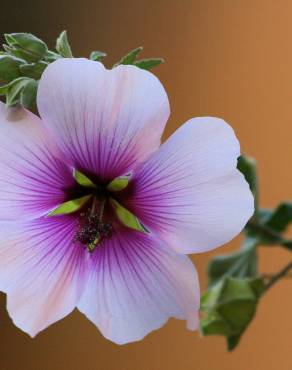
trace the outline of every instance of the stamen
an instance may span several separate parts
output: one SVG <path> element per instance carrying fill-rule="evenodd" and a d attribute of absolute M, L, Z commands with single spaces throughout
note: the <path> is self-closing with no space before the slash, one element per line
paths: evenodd
<path fill-rule="evenodd" d="M 107 199 L 105 198 L 104 197 L 101 201 L 99 216 L 99 221 L 101 222 L 103 217 L 105 206 Z"/>
<path fill-rule="evenodd" d="M 78 241 L 85 246 L 91 254 L 99 244 L 106 238 L 111 237 L 113 229 L 111 222 L 103 222 L 104 211 L 106 202 L 106 198 L 103 198 L 99 203 L 96 197 L 95 199 L 94 197 L 91 208 L 84 213 L 80 214 L 79 229 L 74 240 Z M 99 214 L 97 214 L 98 208 L 99 204 Z"/>

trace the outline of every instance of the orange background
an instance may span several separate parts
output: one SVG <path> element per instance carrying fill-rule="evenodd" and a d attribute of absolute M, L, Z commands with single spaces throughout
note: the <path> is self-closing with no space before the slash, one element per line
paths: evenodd
<path fill-rule="evenodd" d="M 60 30 L 67 29 L 75 55 L 88 55 L 91 50 L 105 50 L 111 55 L 106 61 L 109 66 L 128 51 L 142 44 L 145 48 L 145 56 L 163 56 L 167 62 L 155 70 L 168 91 L 172 109 L 166 136 L 173 132 L 184 121 L 193 116 L 210 115 L 221 117 L 231 123 L 240 139 L 243 151 L 257 158 L 261 185 L 261 203 L 265 206 L 275 206 L 280 200 L 291 198 L 292 179 L 291 175 L 292 113 L 292 1 L 276 0 L 133 0 L 31 1 L 1 1 L 0 33 L 25 31 L 37 34 L 52 46 Z M 186 331 L 183 322 L 170 320 L 166 326 L 150 335 L 140 342 L 123 346 L 118 346 L 104 339 L 92 324 L 77 312 L 47 329 L 33 340 L 13 326 L 5 310 L 5 297 L 1 296 L 0 325 L 0 370 L 7 370 L 235 370 L 292 370 L 292 282 L 287 280 L 279 283 L 262 299 L 256 318 L 244 336 L 238 348 L 231 354 L 226 352 L 224 339 L 217 337 L 200 338 L 198 334 Z M 276 248 L 266 249 L 260 248 L 261 270 L 267 272 L 276 271 L 291 258 L 288 253 Z M 226 252 L 238 246 L 239 238 L 229 245 L 211 253 L 192 257 L 198 268 L 203 290 L 206 284 L 205 271 L 208 260 L 215 254 Z"/>

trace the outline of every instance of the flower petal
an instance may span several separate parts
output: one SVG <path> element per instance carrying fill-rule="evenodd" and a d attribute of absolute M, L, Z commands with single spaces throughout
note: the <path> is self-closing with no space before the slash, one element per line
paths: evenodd
<path fill-rule="evenodd" d="M 69 169 L 66 165 L 57 158 L 58 150 L 43 127 L 42 123 L 38 117 L 22 109 L 6 109 L 4 104 L 0 101 L 0 175 L 0 221 L 31 219 L 44 214 L 64 201 L 65 197 L 64 193 L 64 189 L 72 183 L 73 179 Z"/>
<path fill-rule="evenodd" d="M 231 127 L 222 120 L 214 118 L 197 118 L 189 121 L 175 132 L 161 147 L 137 172 L 134 177 L 132 187 L 129 191 L 130 196 L 125 206 L 133 212 L 149 230 L 159 234 L 163 239 L 177 251 L 188 253 L 206 251 L 219 246 L 229 241 L 241 231 L 254 211 L 254 201 L 248 185 L 244 178 L 236 168 L 239 146 L 238 142 Z"/>
<path fill-rule="evenodd" d="M 68 158 L 73 159 L 76 169 L 97 173 L 102 178 L 111 179 L 124 174 L 133 169 L 137 161 L 142 161 L 159 146 L 161 135 L 169 115 L 169 106 L 167 96 L 158 79 L 151 73 L 132 66 L 119 66 L 111 70 L 106 70 L 101 63 L 84 59 L 60 59 L 46 68 L 40 82 L 37 101 L 40 114 L 49 128 L 51 128 L 59 139 L 60 145 Z"/>
<path fill-rule="evenodd" d="M 92 262 L 91 271 L 86 290 L 79 303 L 78 307 L 101 331 L 105 337 L 116 343 L 121 344 L 139 340 L 151 331 L 160 327 L 171 317 L 187 320 L 187 325 L 190 330 L 196 329 L 198 325 L 199 293 L 199 288 L 196 270 L 188 257 L 177 254 L 164 247 L 161 242 L 146 235 L 138 232 L 121 232 L 97 249 Z"/>
<path fill-rule="evenodd" d="M 7 305 L 8 311 L 15 324 L 24 331 L 33 336 L 48 326 L 70 313 L 75 307 L 84 287 L 86 279 L 86 257 L 88 253 L 79 245 L 73 242 L 76 229 L 76 221 L 69 217 L 55 217 L 36 220 L 22 226 L 18 233 L 8 236 L 1 233 L 0 253 L 0 289 L 7 293 Z"/>

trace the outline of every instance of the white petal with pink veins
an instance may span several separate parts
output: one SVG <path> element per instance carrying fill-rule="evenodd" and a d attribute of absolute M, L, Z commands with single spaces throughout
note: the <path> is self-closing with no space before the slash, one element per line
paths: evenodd
<path fill-rule="evenodd" d="M 60 154 L 56 145 L 47 132 L 39 118 L 31 113 L 20 108 L 6 109 L 4 104 L 0 101 L 0 214 L 0 221 L 23 221 L 34 218 L 47 213 L 53 208 L 64 201 L 65 197 L 64 189 L 72 184 L 73 180 L 69 167 L 59 159 Z"/>
<path fill-rule="evenodd" d="M 119 344 L 140 340 L 151 331 L 159 328 L 171 317 L 187 320 L 188 329 L 195 330 L 198 325 L 199 298 L 200 294 L 196 270 L 188 257 L 174 253 L 166 247 L 160 241 L 138 232 L 131 231 L 117 234 L 97 250 L 91 268 L 91 274 L 84 293 L 78 307 L 101 331 L 105 337 Z"/>
<path fill-rule="evenodd" d="M 96 173 L 103 178 L 112 179 L 133 169 L 137 163 L 142 161 L 160 145 L 160 139 L 169 114 L 169 105 L 167 96 L 164 89 L 158 79 L 151 73 L 132 66 L 119 66 L 111 70 L 106 70 L 101 63 L 82 59 L 61 59 L 48 66 L 40 81 L 37 100 L 40 114 L 42 118 L 58 139 L 64 153 L 68 158 L 73 159 L 76 167 Z"/>
<path fill-rule="evenodd" d="M 253 213 L 254 209 L 253 197 L 248 185 L 243 176 L 236 168 L 239 151 L 239 144 L 230 126 L 220 119 L 206 117 L 193 119 L 187 122 L 174 133 L 149 160 L 138 169 L 134 176 L 131 195 L 126 203 L 127 207 L 153 232 L 157 234 L 176 250 L 184 253 L 201 252 L 215 248 L 229 241 L 241 231 Z"/>
<path fill-rule="evenodd" d="M 1 232 L 0 253 L 0 289 L 7 294 L 7 309 L 15 325 L 32 336 L 34 336 L 43 329 L 67 315 L 74 309 L 86 285 L 88 253 L 78 243 L 74 243 L 74 238 L 76 231 L 76 219 L 61 216 L 53 218 L 48 218 L 31 221 L 29 225 L 24 225 L 14 234 L 5 236 L 5 232 Z"/>

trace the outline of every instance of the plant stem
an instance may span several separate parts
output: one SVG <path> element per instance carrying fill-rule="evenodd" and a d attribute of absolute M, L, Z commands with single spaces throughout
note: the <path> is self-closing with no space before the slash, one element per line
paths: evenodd
<path fill-rule="evenodd" d="M 286 276 L 292 268 L 292 262 L 291 262 L 288 264 L 282 269 L 272 277 L 266 285 L 265 287 L 265 291 L 266 291 L 271 288 L 274 284 L 282 278 Z"/>
<path fill-rule="evenodd" d="M 274 274 L 268 273 L 266 274 L 261 274 L 261 278 L 265 280 L 265 279 L 268 280 L 272 279 L 274 276 Z M 291 273 L 287 273 L 284 277 L 283 275 L 283 278 L 290 278 L 291 280 L 292 276 L 292 272 Z"/>
<path fill-rule="evenodd" d="M 292 250 L 292 240 L 287 239 L 282 237 L 281 233 L 276 232 L 268 227 L 268 226 L 252 221 L 248 223 L 248 227 L 249 227 L 254 231 L 273 239 L 274 241 L 275 242 L 286 248 L 290 250 Z"/>

